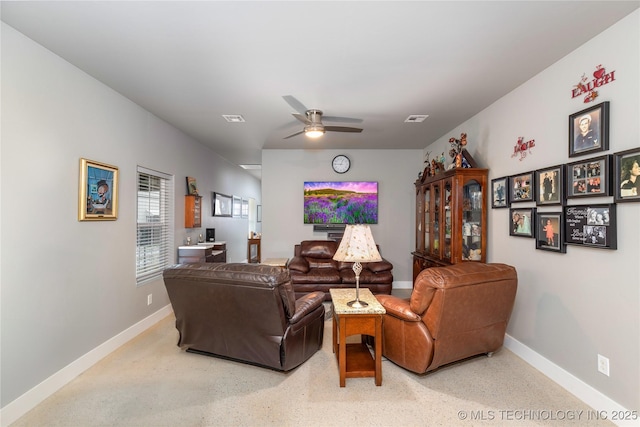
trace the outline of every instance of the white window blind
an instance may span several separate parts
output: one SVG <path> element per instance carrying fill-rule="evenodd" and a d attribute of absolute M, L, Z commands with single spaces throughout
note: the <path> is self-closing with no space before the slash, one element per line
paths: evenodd
<path fill-rule="evenodd" d="M 173 262 L 173 211 L 174 184 L 172 176 L 138 166 L 137 171 L 137 238 L 136 261 L 136 281 L 137 285 L 160 276 L 163 270 Z"/>

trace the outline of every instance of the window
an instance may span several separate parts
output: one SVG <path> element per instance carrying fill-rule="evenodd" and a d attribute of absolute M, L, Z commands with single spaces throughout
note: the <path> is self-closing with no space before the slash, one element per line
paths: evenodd
<path fill-rule="evenodd" d="M 136 261 L 136 281 L 137 285 L 160 276 L 164 268 L 172 263 L 173 243 L 173 185 L 173 177 L 163 173 L 147 169 L 139 166 L 137 172 L 137 238 Z"/>

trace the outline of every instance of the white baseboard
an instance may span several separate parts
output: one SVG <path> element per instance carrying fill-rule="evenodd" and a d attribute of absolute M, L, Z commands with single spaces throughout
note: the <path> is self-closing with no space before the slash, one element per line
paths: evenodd
<path fill-rule="evenodd" d="M 612 420 L 613 413 L 623 413 L 628 410 L 619 404 L 584 382 L 565 370 L 558 366 L 507 334 L 505 337 L 504 347 L 508 349 L 572 394 L 594 409 L 601 418 L 605 418 L 620 426 L 632 425 L 636 426 L 637 420 L 628 423 Z"/>
<path fill-rule="evenodd" d="M 57 391 L 112 352 L 169 315 L 172 311 L 171 305 L 169 304 L 90 351 L 40 383 L 4 407 L 0 409 L 0 426 L 4 427 L 8 426 Z"/>

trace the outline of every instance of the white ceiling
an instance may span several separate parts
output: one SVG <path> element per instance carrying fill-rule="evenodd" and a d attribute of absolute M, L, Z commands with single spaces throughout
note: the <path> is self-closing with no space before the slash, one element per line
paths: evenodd
<path fill-rule="evenodd" d="M 194 138 L 211 147 L 234 164 L 261 164 L 261 149 L 325 148 L 330 149 L 418 149 L 423 148 L 639 7 L 640 1 L 456 1 L 246 2 L 205 1 L 89 2 L 20 2 L 2 1 L 0 13 L 3 21 Z M 287 140 L 283 137 L 302 130 L 303 125 L 291 116 L 295 111 L 282 97 L 290 94 L 309 108 L 322 109 L 326 115 L 359 118 L 363 133 L 328 133 L 317 141 L 300 135 Z M 222 114 L 241 114 L 247 123 L 227 123 Z M 410 114 L 429 114 L 423 123 L 403 123 Z M 325 125 L 346 125 L 324 121 Z M 594 67 L 599 59 L 594 52 Z"/>

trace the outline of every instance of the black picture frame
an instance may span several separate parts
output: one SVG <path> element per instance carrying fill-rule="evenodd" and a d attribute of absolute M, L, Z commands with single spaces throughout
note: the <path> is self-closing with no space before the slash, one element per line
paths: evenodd
<path fill-rule="evenodd" d="M 565 227 L 563 233 L 563 239 L 566 245 L 575 245 L 592 247 L 604 249 L 617 249 L 616 204 L 594 204 L 592 205 L 587 205 L 565 206 L 563 210 Z"/>
<path fill-rule="evenodd" d="M 534 176 L 532 171 L 510 176 L 509 179 L 509 203 L 525 202 L 534 200 Z"/>
<path fill-rule="evenodd" d="M 576 157 L 580 156 L 608 150 L 609 146 L 609 125 L 610 103 L 607 101 L 582 110 L 569 116 L 569 157 Z M 581 128 L 582 124 L 586 127 Z"/>
<path fill-rule="evenodd" d="M 491 181 L 491 208 L 508 208 L 509 187 L 508 185 L 509 181 L 507 176 L 499 178 L 493 179 Z"/>
<path fill-rule="evenodd" d="M 550 251 L 560 253 L 566 253 L 566 245 L 563 239 L 564 222 L 563 219 L 563 212 L 559 211 L 560 212 L 536 212 L 536 249 Z"/>
<path fill-rule="evenodd" d="M 562 205 L 566 202 L 565 193 L 565 169 L 564 165 L 557 165 L 541 169 L 535 170 L 535 195 L 536 205 Z"/>
<path fill-rule="evenodd" d="M 640 175 L 635 175 L 634 173 L 640 172 L 640 147 L 619 152 L 613 154 L 614 172 L 614 191 L 614 202 L 640 202 Z"/>
<path fill-rule="evenodd" d="M 577 198 L 592 197 L 611 196 L 611 155 L 606 155 L 566 164 L 566 199 Z"/>
<path fill-rule="evenodd" d="M 213 216 L 228 217 L 232 217 L 232 200 L 231 196 L 225 194 L 214 192 L 212 199 L 212 210 Z"/>
<path fill-rule="evenodd" d="M 535 218 L 536 208 L 510 208 L 510 219 L 509 236 L 534 238 L 535 234 L 535 224 L 536 226 Z"/>

